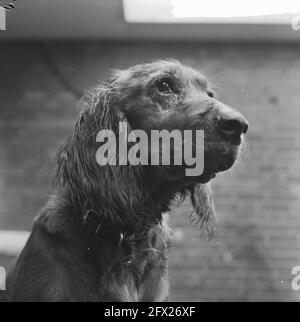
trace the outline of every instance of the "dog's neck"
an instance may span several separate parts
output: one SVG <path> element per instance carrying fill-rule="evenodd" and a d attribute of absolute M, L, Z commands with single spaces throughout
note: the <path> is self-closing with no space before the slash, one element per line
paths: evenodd
<path fill-rule="evenodd" d="M 60 212 L 68 214 L 68 222 L 76 220 L 76 227 L 82 227 L 84 237 L 87 242 L 88 248 L 92 248 L 94 245 L 99 243 L 99 239 L 114 246 L 126 243 L 127 238 L 133 236 L 137 239 L 144 235 L 155 225 L 161 222 L 163 212 L 170 210 L 171 202 L 176 194 L 180 189 L 180 184 L 166 180 L 165 176 L 157 175 L 157 169 L 147 169 L 141 174 L 140 168 L 133 171 L 125 178 L 128 182 L 126 185 L 126 191 L 121 190 L 126 184 L 122 181 L 119 186 L 111 190 L 110 185 L 115 183 L 116 178 L 108 178 L 109 171 L 107 175 L 99 185 L 99 190 L 91 191 L 87 191 L 83 194 L 79 194 L 78 191 L 84 191 L 84 189 L 73 191 L 70 185 L 60 186 L 56 194 L 59 198 L 63 200 L 62 207 L 65 208 Z M 121 180 L 124 173 L 120 173 L 120 178 L 117 179 Z"/>
<path fill-rule="evenodd" d="M 181 194 L 188 185 L 188 183 L 184 184 L 184 178 L 181 173 L 173 174 L 172 175 L 161 169 L 161 171 L 157 171 L 157 169 L 152 167 L 146 168 L 147 175 L 148 181 L 149 179 L 148 185 L 151 197 L 154 203 L 160 210 L 160 212 L 169 212 L 172 205 L 172 201 L 180 194 Z"/>

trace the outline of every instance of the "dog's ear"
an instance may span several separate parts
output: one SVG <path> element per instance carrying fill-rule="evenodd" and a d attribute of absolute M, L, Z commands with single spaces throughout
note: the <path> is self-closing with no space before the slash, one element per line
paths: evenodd
<path fill-rule="evenodd" d="M 120 122 L 127 122 L 126 118 L 119 103 L 118 98 L 108 84 L 105 86 L 99 86 L 92 92 L 88 93 L 81 102 L 82 110 L 73 134 L 68 140 L 59 150 L 57 158 L 57 172 L 56 181 L 60 186 L 67 187 L 74 201 L 78 203 L 82 211 L 91 210 L 109 218 L 109 220 L 116 221 L 122 224 L 129 221 L 133 223 L 138 221 L 138 218 L 134 218 L 134 214 L 139 214 L 142 218 L 147 200 L 146 196 L 142 195 L 143 191 L 143 173 L 140 167 L 112 165 L 100 165 L 96 157 L 101 143 L 97 142 L 97 136 L 100 130 L 112 130 L 118 138 L 119 132 L 119 126 Z M 131 126 L 128 124 L 128 132 Z"/>
<path fill-rule="evenodd" d="M 55 184 L 59 186 L 68 187 L 71 194 L 78 197 L 82 195 L 83 198 L 88 197 L 84 195 L 93 189 L 82 189 L 91 184 L 94 180 L 90 178 L 90 173 L 96 165 L 95 162 L 95 146 L 97 133 L 102 128 L 111 127 L 112 122 L 108 108 L 108 98 L 107 91 L 104 87 L 89 92 L 80 100 L 79 105 L 81 111 L 73 133 L 60 148 L 58 151 L 56 160 L 57 168 Z"/>
<path fill-rule="evenodd" d="M 194 209 L 193 213 L 191 217 L 193 222 L 194 221 L 200 225 L 200 229 L 206 232 L 209 237 L 212 237 L 214 232 L 216 218 L 215 215 L 215 207 L 212 193 L 210 184 L 197 184 L 189 188 L 191 195 L 191 201 Z"/>

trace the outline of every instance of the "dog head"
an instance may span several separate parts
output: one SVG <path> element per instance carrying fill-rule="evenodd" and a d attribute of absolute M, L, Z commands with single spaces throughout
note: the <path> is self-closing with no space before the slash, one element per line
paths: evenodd
<path fill-rule="evenodd" d="M 190 190 L 193 206 L 203 223 L 208 223 L 213 218 L 214 212 L 213 202 L 208 182 L 219 172 L 229 169 L 234 163 L 237 157 L 242 139 L 248 128 L 247 120 L 238 112 L 217 100 L 206 79 L 198 72 L 175 61 L 159 61 L 152 63 L 136 66 L 123 71 L 117 71 L 109 81 L 101 84 L 86 96 L 82 102 L 83 108 L 73 135 L 60 151 L 58 159 L 59 166 L 58 175 L 63 185 L 67 184 L 74 194 L 81 195 L 83 200 L 102 200 L 92 207 L 110 208 L 112 217 L 114 211 L 120 213 L 121 219 L 133 219 L 129 216 L 141 214 L 147 206 L 153 209 L 159 203 L 162 211 L 167 210 L 172 199 L 178 192 L 184 194 Z M 170 164 L 151 164 L 151 156 L 157 154 L 160 161 L 163 153 L 162 145 L 154 146 L 150 144 L 152 131 L 175 131 L 183 138 L 179 147 L 174 144 L 167 151 L 173 156 L 176 148 L 183 151 L 185 143 L 191 143 L 191 150 L 194 154 L 199 147 L 195 136 L 184 139 L 184 131 L 204 131 L 204 142 L 200 144 L 204 154 L 204 162 L 202 172 L 188 177 L 185 172 L 189 166 L 181 153 L 182 164 L 175 163 L 175 157 L 170 157 Z M 116 152 L 129 131 L 143 131 L 146 135 L 148 144 L 140 146 L 140 153 L 148 152 L 145 164 L 119 165 L 120 156 L 113 153 L 115 164 L 100 165 L 96 161 L 96 155 L 99 144 L 97 136 L 101 130 L 109 130 L 116 134 Z M 128 124 L 125 134 L 120 128 L 120 122 Z M 126 147 L 127 151 L 133 146 L 132 142 Z"/>

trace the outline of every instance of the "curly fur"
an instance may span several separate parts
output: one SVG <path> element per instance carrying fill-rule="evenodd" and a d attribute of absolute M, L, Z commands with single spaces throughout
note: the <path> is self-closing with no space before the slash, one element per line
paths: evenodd
<path fill-rule="evenodd" d="M 36 218 L 32 233 L 8 281 L 8 300 L 13 301 L 165 301 L 168 297 L 168 264 L 167 257 L 171 234 L 162 213 L 169 211 L 174 198 L 190 196 L 196 216 L 201 226 L 210 233 L 213 227 L 215 210 L 209 184 L 212 174 L 230 168 L 238 153 L 238 145 L 223 137 L 217 132 L 216 118 L 222 115 L 237 113 L 211 96 L 207 82 L 201 74 L 172 60 L 139 65 L 123 71 L 117 71 L 110 80 L 101 84 L 86 94 L 80 103 L 82 108 L 73 133 L 61 147 L 57 156 L 56 189 L 54 195 Z M 117 132 L 120 121 L 127 122 L 130 129 L 141 129 L 148 131 L 155 129 L 179 130 L 200 129 L 205 130 L 205 171 L 198 178 L 184 177 L 184 166 L 98 166 L 95 155 L 97 150 L 96 135 L 102 129 L 109 129 Z M 162 93 L 157 89 L 162 78 L 174 83 L 171 93 Z"/>

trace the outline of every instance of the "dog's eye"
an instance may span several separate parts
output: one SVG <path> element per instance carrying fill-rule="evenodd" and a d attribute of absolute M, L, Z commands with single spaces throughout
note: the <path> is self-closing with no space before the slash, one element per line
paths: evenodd
<path fill-rule="evenodd" d="M 175 81 L 169 78 L 163 78 L 157 82 L 156 86 L 159 92 L 165 94 L 178 93 L 178 89 L 176 85 Z"/>
<path fill-rule="evenodd" d="M 212 98 L 216 96 L 215 95 L 212 91 L 207 91 L 207 95 Z"/>

